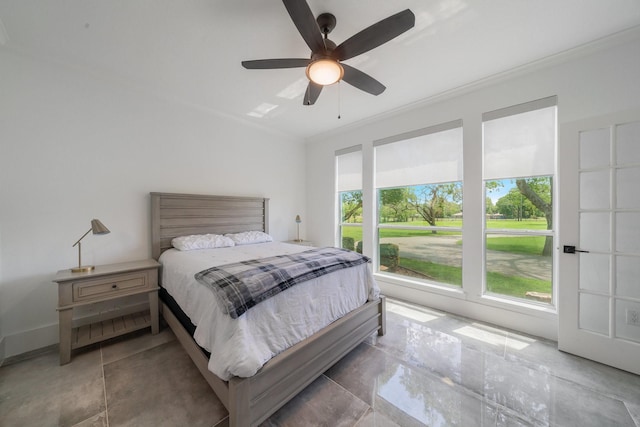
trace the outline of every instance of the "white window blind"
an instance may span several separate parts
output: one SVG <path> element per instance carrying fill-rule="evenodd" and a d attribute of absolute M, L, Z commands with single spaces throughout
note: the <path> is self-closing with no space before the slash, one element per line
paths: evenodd
<path fill-rule="evenodd" d="M 338 151 L 336 154 L 337 192 L 361 190 L 362 188 L 362 154 L 361 147 L 359 146 Z"/>
<path fill-rule="evenodd" d="M 375 142 L 375 176 L 377 188 L 388 188 L 408 186 L 432 183 L 440 183 L 461 181 L 463 176 L 463 148 L 462 121 L 456 121 L 387 139 Z"/>
<path fill-rule="evenodd" d="M 544 176 L 553 175 L 555 166 L 556 116 L 555 96 L 493 112 L 483 114 L 484 172 L 484 180 L 535 176 Z"/>

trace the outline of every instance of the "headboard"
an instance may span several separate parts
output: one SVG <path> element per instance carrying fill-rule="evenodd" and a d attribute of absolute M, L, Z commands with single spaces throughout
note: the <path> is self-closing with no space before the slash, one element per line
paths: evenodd
<path fill-rule="evenodd" d="M 151 192 L 151 219 L 152 257 L 157 260 L 162 252 L 170 248 L 172 239 L 179 236 L 197 234 L 221 234 L 255 230 L 263 231 L 268 233 L 268 198 L 202 195 Z"/>

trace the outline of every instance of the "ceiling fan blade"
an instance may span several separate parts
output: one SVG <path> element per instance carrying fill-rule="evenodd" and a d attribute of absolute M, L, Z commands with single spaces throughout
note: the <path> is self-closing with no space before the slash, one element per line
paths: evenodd
<path fill-rule="evenodd" d="M 289 68 L 306 67 L 309 63 L 311 59 L 293 58 L 284 58 L 280 59 L 270 59 L 254 60 L 242 61 L 242 66 L 247 69 L 274 69 Z"/>
<path fill-rule="evenodd" d="M 341 64 L 344 70 L 343 80 L 353 86 L 357 88 L 373 95 L 379 95 L 387 88 L 378 81 L 367 74 L 346 64 Z"/>
<path fill-rule="evenodd" d="M 382 20 L 377 23 L 370 26 L 341 43 L 332 53 L 333 57 L 341 61 L 349 59 L 375 48 L 387 42 L 410 29 L 415 25 L 415 16 L 411 10 L 407 9 Z"/>
<path fill-rule="evenodd" d="M 321 52 L 325 50 L 325 45 L 319 27 L 313 14 L 310 8 L 305 0 L 282 0 L 293 22 L 304 40 L 310 48 L 312 52 Z"/>
<path fill-rule="evenodd" d="M 304 97 L 303 101 L 303 105 L 313 105 L 318 98 L 322 90 L 323 86 L 309 81 Z"/>

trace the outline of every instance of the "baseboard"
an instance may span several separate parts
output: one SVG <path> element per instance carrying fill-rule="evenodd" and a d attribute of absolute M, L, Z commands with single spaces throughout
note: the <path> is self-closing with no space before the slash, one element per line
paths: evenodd
<path fill-rule="evenodd" d="M 5 337 L 4 354 L 3 360 L 45 347 L 59 343 L 58 324 L 51 324 L 39 328 L 10 335 Z"/>
<path fill-rule="evenodd" d="M 3 362 L 2 361 L 2 366 L 7 366 L 13 364 L 18 363 L 34 358 L 47 354 L 55 353 L 56 355 L 58 352 L 58 344 L 55 344 L 48 346 L 16 355 L 5 358 Z"/>
<path fill-rule="evenodd" d="M 0 341 L 0 367 L 4 360 L 42 349 L 59 343 L 59 327 L 57 323 L 3 337 Z M 74 319 L 73 324 L 74 327 L 85 324 L 97 322 L 112 318 L 118 315 L 125 315 L 148 309 L 148 303 L 142 303 L 124 307 L 116 311 L 105 312 L 95 315 L 91 315 Z"/>

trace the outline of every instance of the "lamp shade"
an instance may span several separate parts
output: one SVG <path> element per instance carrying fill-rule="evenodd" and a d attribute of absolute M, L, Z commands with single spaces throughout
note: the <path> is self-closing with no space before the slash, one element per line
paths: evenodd
<path fill-rule="evenodd" d="M 110 233 L 110 231 L 100 220 L 96 219 L 92 219 L 91 222 L 91 226 L 93 234 L 101 235 Z"/>
<path fill-rule="evenodd" d="M 306 73 L 307 77 L 313 82 L 319 85 L 329 85 L 337 82 L 342 79 L 344 72 L 343 68 L 338 61 L 331 59 L 324 58 L 312 62 L 307 66 Z"/>

